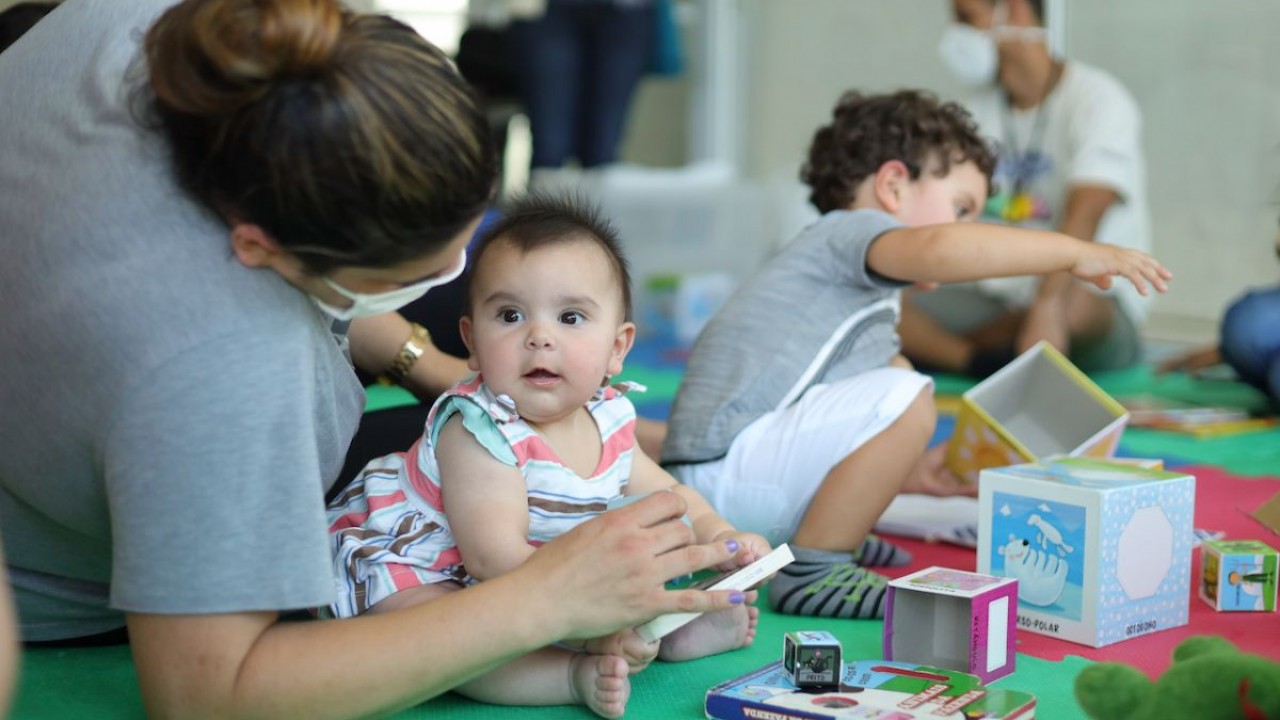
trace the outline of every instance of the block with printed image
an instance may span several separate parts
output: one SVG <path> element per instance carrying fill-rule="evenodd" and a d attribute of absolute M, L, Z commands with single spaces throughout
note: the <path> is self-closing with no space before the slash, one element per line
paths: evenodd
<path fill-rule="evenodd" d="M 982 471 L 979 489 L 978 572 L 1018 579 L 1018 628 L 1096 647 L 1186 624 L 1189 610 L 1195 481 L 1191 475 L 1090 458 L 1052 458 L 1045 461 Z"/>
<path fill-rule="evenodd" d="M 1243 540 L 1216 540 L 1203 543 L 1201 547 L 1202 559 L 1202 575 L 1199 592 L 1201 598 L 1217 611 L 1257 611 L 1270 612 L 1277 609 L 1277 596 L 1278 552 L 1261 541 Z"/>

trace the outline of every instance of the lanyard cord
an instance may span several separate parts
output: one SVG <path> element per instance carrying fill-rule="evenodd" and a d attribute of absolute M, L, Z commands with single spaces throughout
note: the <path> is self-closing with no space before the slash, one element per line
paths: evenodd
<path fill-rule="evenodd" d="M 1014 123 L 1012 103 L 1008 93 L 1004 93 L 1004 127 L 1007 147 L 1015 155 L 1013 196 L 1023 195 L 1032 171 L 1027 160 L 1033 155 L 1039 155 L 1042 147 L 1045 124 L 1047 116 L 1045 110 L 1050 101 L 1050 94 L 1056 82 L 1061 78 L 1062 66 L 1056 62 L 1048 75 L 1041 101 L 1037 106 L 1029 139 L 1025 148 L 1020 149 Z"/>

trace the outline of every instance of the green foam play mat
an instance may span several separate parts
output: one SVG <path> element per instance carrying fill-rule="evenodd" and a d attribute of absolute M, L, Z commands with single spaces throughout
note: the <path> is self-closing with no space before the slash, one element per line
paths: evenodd
<path fill-rule="evenodd" d="M 881 658 L 883 622 L 786 617 L 763 609 L 754 646 L 709 658 L 681 663 L 656 663 L 633 679 L 633 694 L 625 717 L 631 720 L 702 719 L 702 705 L 706 689 L 781 658 L 782 633 L 793 630 L 829 630 L 841 641 L 847 658 Z M 13 716 L 17 720 L 63 720 L 137 718 L 144 714 L 128 647 L 65 649 L 28 649 Z M 1037 695 L 1041 717 L 1069 720 L 1083 718 L 1070 692 L 1075 677 L 1090 661 L 1070 656 L 1060 663 L 1019 654 L 1015 674 L 994 683 L 1000 687 L 1027 691 Z M 396 718 L 419 720 L 446 718 L 450 720 L 552 720 L 596 717 L 584 708 L 564 706 L 546 707 L 510 707 L 487 705 L 449 694 L 400 713 Z"/>
<path fill-rule="evenodd" d="M 806 629 L 829 630 L 842 641 L 848 658 L 880 658 L 882 623 L 877 621 L 839 621 L 781 616 L 763 608 L 755 646 L 703 660 L 674 664 L 658 663 L 633 679 L 633 693 L 626 718 L 703 718 L 702 706 L 705 690 L 779 658 L 783 632 Z M 39 720 L 134 718 L 144 715 L 128 647 L 32 650 L 25 651 L 23 672 L 12 718 Z M 1163 457 L 1178 464 L 1213 465 L 1238 475 L 1280 476 L 1280 429 L 1225 437 L 1198 439 L 1169 432 L 1132 428 L 1125 432 L 1120 450 L 1128 456 Z M 1183 402 L 1261 411 L 1267 406 L 1264 396 L 1243 384 L 1222 380 L 1196 379 L 1179 374 L 1157 376 L 1146 366 L 1092 376 L 1113 397 L 1155 396 Z M 1019 653 L 1015 674 L 998 682 L 998 686 L 1032 692 L 1039 700 L 1037 716 L 1070 720 L 1083 717 L 1070 693 L 1074 677 L 1091 662 L 1071 654 L 1059 663 Z M 593 718 L 587 710 L 573 707 L 517 708 L 483 705 L 451 694 L 400 713 L 399 718 Z M 668 363 L 630 363 L 622 378 L 648 386 L 640 410 L 669 406 L 681 379 L 681 368 Z M 372 411 L 416 402 L 400 388 L 377 386 L 368 389 L 368 409 Z M 942 375 L 935 380 L 938 396 L 959 395 L 974 385 L 973 381 Z"/>

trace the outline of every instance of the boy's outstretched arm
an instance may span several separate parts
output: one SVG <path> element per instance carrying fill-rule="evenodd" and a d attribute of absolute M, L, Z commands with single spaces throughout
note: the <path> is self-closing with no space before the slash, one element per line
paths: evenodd
<path fill-rule="evenodd" d="M 868 252 L 867 262 L 870 269 L 883 276 L 903 281 L 944 283 L 972 281 L 985 278 L 1043 274 L 1064 271 L 1104 289 L 1109 288 L 1116 276 L 1126 277 L 1145 296 L 1151 286 L 1163 293 L 1172 275 L 1163 265 L 1146 253 L 1080 240 L 1061 233 L 978 223 L 946 223 L 925 226 L 895 229 L 885 233 L 874 242 Z"/>
<path fill-rule="evenodd" d="M 1059 271 L 1042 276 L 1036 295 L 1028 309 L 1026 317 L 1017 335 L 1014 349 L 1020 353 L 1043 339 L 1063 352 L 1069 352 L 1072 334 L 1070 316 L 1073 279 L 1069 272 Z M 1086 241 L 1094 241 L 1098 227 L 1107 210 L 1120 201 L 1120 196 L 1111 188 L 1094 185 L 1073 185 L 1068 190 L 1060 231 L 1065 234 Z"/>

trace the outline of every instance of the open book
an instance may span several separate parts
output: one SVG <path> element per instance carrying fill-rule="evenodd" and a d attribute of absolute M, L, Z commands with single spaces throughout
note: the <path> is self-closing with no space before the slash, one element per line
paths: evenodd
<path fill-rule="evenodd" d="M 788 545 L 784 543 L 765 556 L 746 566 L 696 583 L 690 587 L 708 590 L 737 590 L 746 591 L 752 589 L 770 577 L 780 569 L 793 561 L 794 557 Z M 637 628 L 637 632 L 645 642 L 652 642 L 663 637 L 697 618 L 702 613 L 674 613 L 660 616 Z"/>

